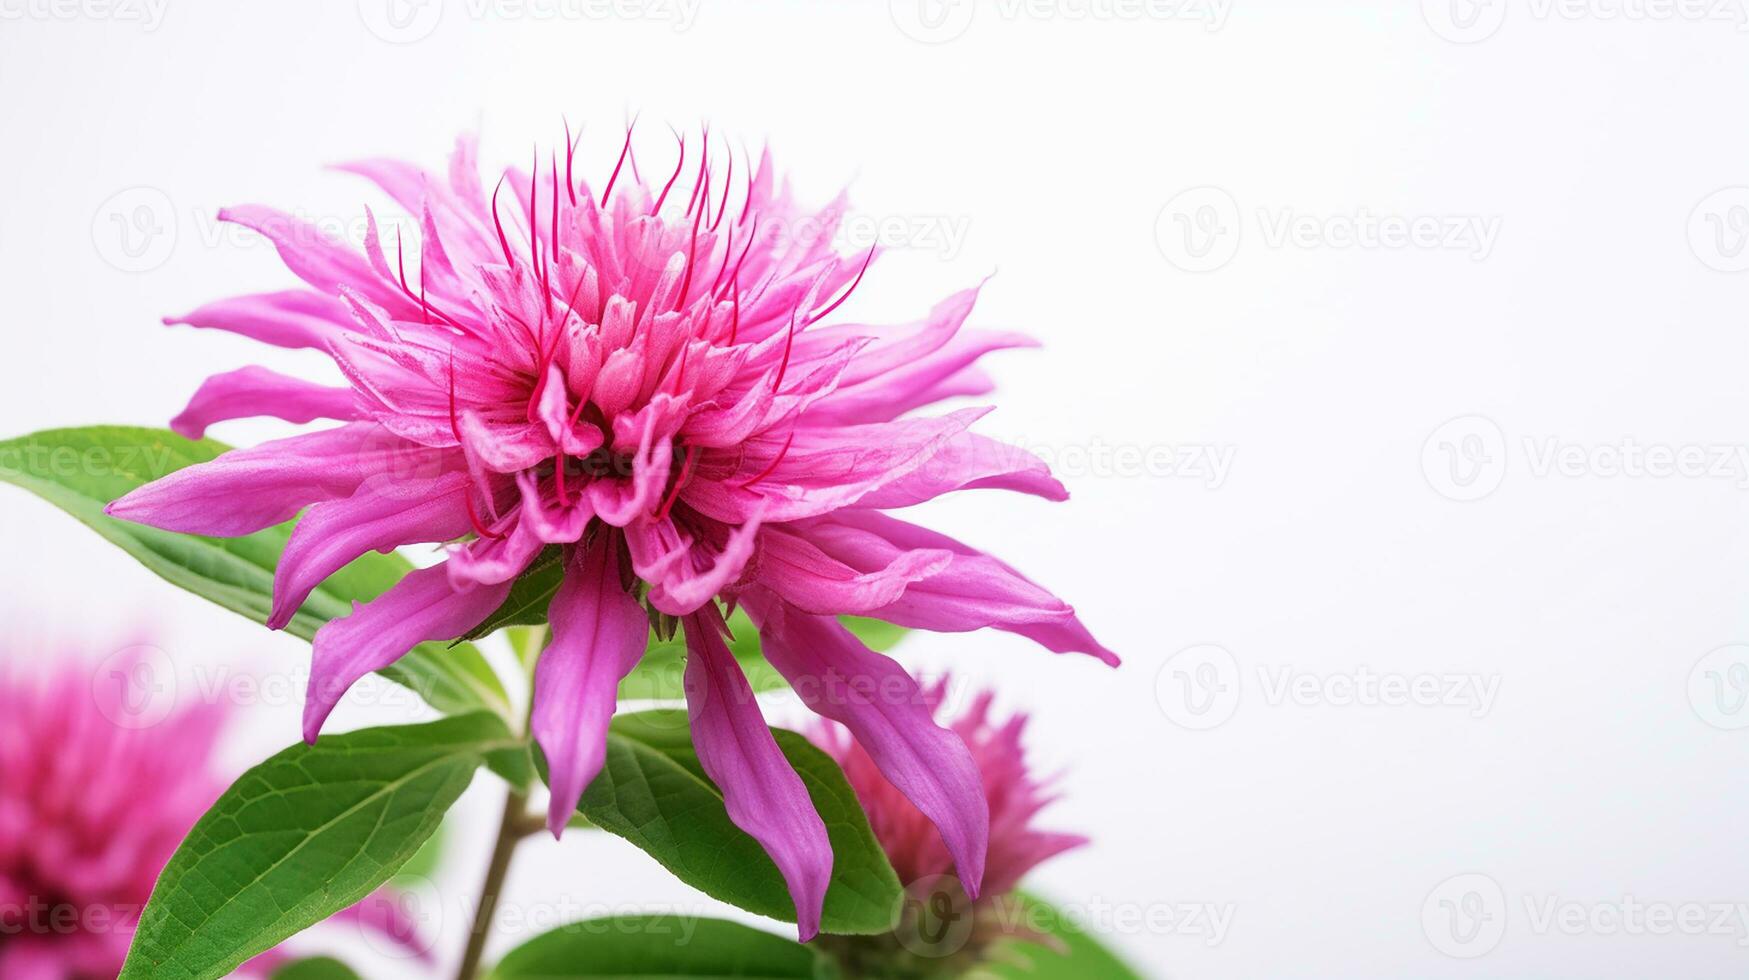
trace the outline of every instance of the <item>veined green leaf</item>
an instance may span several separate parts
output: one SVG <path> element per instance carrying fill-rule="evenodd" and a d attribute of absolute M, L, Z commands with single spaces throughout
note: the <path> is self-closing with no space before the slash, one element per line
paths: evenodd
<path fill-rule="evenodd" d="M 584 794 L 578 810 L 594 825 L 632 842 L 685 882 L 712 896 L 752 912 L 786 921 L 795 921 L 793 902 L 778 871 L 758 842 L 730 821 L 719 789 L 707 778 L 693 748 L 685 712 L 660 710 L 621 715 L 611 723 L 604 768 Z M 849 784 L 836 762 L 798 733 L 773 728 L 779 746 L 802 779 L 827 828 L 834 855 L 834 869 L 825 901 L 822 930 L 839 934 L 883 933 L 894 927 L 900 907 L 901 886 Z"/>
<path fill-rule="evenodd" d="M 421 725 L 377 728 L 324 737 L 316 745 L 296 744 L 248 771 L 233 784 L 195 825 L 163 870 L 137 929 L 120 980 L 218 980 L 247 960 L 367 896 L 402 868 L 439 826 L 448 808 L 464 791 L 489 752 L 515 742 L 498 715 L 480 712 Z"/>
<path fill-rule="evenodd" d="M 165 430 L 104 426 L 46 431 L 0 443 L 0 480 L 25 488 L 72 515 L 173 584 L 262 623 L 270 611 L 273 574 L 292 529 L 291 522 L 239 538 L 213 538 L 169 532 L 107 517 L 103 506 L 134 489 L 184 467 L 215 458 L 229 448 L 210 439 L 190 441 Z M 462 713 L 483 709 L 508 714 L 508 700 L 498 679 L 476 648 L 429 643 L 420 645 L 380 673 L 412 690 L 441 712 Z M 307 640 L 327 621 L 350 614 L 353 602 L 370 601 L 400 580 L 413 567 L 401 556 L 372 553 L 363 556 L 319 585 L 286 629 Z"/>
<path fill-rule="evenodd" d="M 627 980 L 657 978 L 716 980 L 815 980 L 823 968 L 817 953 L 796 942 L 732 922 L 675 915 L 643 915 L 594 919 L 573 923 L 544 934 L 511 951 L 490 974 L 491 980 Z"/>

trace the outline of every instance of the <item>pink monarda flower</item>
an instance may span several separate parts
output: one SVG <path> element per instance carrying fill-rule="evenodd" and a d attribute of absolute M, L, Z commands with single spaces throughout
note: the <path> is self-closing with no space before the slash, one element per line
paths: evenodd
<path fill-rule="evenodd" d="M 970 432 L 986 408 L 909 418 L 911 410 L 991 387 L 974 362 L 985 352 L 1029 343 L 1017 334 L 961 330 L 977 290 L 951 296 L 918 322 L 886 327 L 831 319 L 874 255 L 839 256 L 831 246 L 844 198 L 815 214 L 800 210 L 764 155 L 754 168 L 711 146 L 682 140 L 673 170 L 644 185 L 627 135 L 617 163 L 599 189 L 577 175 L 571 149 L 482 185 L 471 139 L 461 140 L 445 177 L 385 159 L 350 164 L 420 220 L 419 244 L 383 243 L 372 216 L 362 255 L 281 212 L 249 205 L 220 213 L 267 236 L 307 288 L 220 300 L 176 320 L 331 355 L 348 385 L 326 388 L 253 367 L 209 379 L 175 423 L 188 436 L 217 420 L 256 415 L 344 424 L 234 452 L 141 488 L 111 505 L 111 515 L 181 532 L 241 536 L 304 513 L 278 568 L 270 627 L 284 626 L 317 584 L 361 553 L 424 542 L 452 542 L 447 558 L 317 633 L 305 735 L 313 739 L 344 688 L 423 641 L 455 638 L 484 621 L 542 552 L 558 551 L 565 575 L 547 613 L 554 633 L 536 668 L 532 730 L 551 766 L 551 828 L 557 834 L 601 765 L 618 683 L 640 660 L 651 621 L 687 635 L 686 685 L 695 745 L 734 822 L 763 844 L 791 888 L 803 937 L 814 935 L 833 860 L 824 825 L 768 730 L 727 645 L 720 601 L 749 610 L 769 658 L 823 715 L 844 723 L 892 781 L 937 825 L 969 889 L 982 881 L 988 818 L 976 767 L 959 738 L 935 724 L 900 666 L 864 647 L 835 617 L 853 613 L 940 632 L 995 627 L 1116 663 L 1065 603 L 993 557 L 884 513 L 964 488 L 1000 488 L 1062 500 L 1067 493 L 1038 458 Z"/>
<path fill-rule="evenodd" d="M 95 671 L 78 652 L 68 652 L 45 669 L 19 668 L 0 658 L 0 980 L 86 980 L 119 974 L 141 914 L 161 871 L 188 832 L 222 792 L 226 782 L 211 762 L 212 752 L 229 713 L 221 704 L 200 701 L 170 707 L 154 695 L 152 664 L 138 646 L 106 661 Z M 383 935 L 428 964 L 432 960 L 395 893 L 386 888 L 338 915 L 359 928 Z M 278 948 L 249 961 L 239 974 L 265 978 L 292 958 Z"/>
<path fill-rule="evenodd" d="M 1054 800 L 1045 781 L 1029 770 L 1023 743 L 1026 716 L 1018 714 L 1000 722 L 991 715 L 992 693 L 982 692 L 951 723 L 952 730 L 963 738 L 979 770 L 990 819 L 987 863 L 982 894 L 968 894 L 963 882 L 955 878 L 953 858 L 932 822 L 883 774 L 878 762 L 834 722 L 815 725 L 810 736 L 840 763 L 881 845 L 906 888 L 907 901 L 897 930 L 892 935 L 831 937 L 825 945 L 849 976 L 920 978 L 972 976 L 998 943 L 1015 938 L 1054 946 L 1058 941 L 1036 930 L 1013 893 L 1025 875 L 1047 859 L 1087 843 L 1084 836 L 1039 830 L 1032 825 L 1036 814 Z M 928 702 L 938 716 L 952 684 L 945 677 L 925 690 Z"/>
<path fill-rule="evenodd" d="M 8 980 L 65 980 L 77 977 L 112 977 L 119 973 L 139 917 L 161 869 L 192 826 L 223 789 L 223 781 L 209 766 L 209 756 L 223 713 L 204 705 L 180 711 L 160 721 L 140 712 L 132 662 L 118 665 L 109 678 L 70 668 L 24 676 L 0 660 L 0 976 Z M 75 654 L 65 662 L 84 664 Z"/>
<path fill-rule="evenodd" d="M 1047 783 L 1030 772 L 1023 744 L 1026 715 L 1017 714 L 1000 723 L 991 717 L 992 692 L 980 692 L 968 709 L 953 720 L 950 728 L 964 740 L 978 769 L 990 817 L 988 852 L 983 888 L 984 899 L 995 900 L 1013 891 L 1027 873 L 1045 860 L 1088 842 L 1082 835 L 1041 831 L 1031 826 L 1034 816 L 1056 798 L 1047 793 Z M 929 819 L 884 776 L 881 765 L 839 726 L 828 723 L 817 727 L 812 739 L 837 759 L 869 817 L 874 832 L 901 879 L 908 887 L 943 877 L 953 870 L 952 856 Z M 928 702 L 938 714 L 949 685 L 945 678 L 925 691 Z"/>

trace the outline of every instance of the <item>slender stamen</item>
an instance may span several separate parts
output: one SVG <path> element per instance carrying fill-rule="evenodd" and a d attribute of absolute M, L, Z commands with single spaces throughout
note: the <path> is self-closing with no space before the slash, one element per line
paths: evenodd
<path fill-rule="evenodd" d="M 664 500 L 655 516 L 655 520 L 659 521 L 667 519 L 682 490 L 690 480 L 694 466 L 700 451 L 688 450 L 683 448 L 681 451 L 683 455 L 682 469 L 674 485 Z"/>
<path fill-rule="evenodd" d="M 739 488 L 744 489 L 761 481 L 771 475 L 786 456 L 795 438 L 795 430 L 793 426 L 779 453 L 766 468 L 757 475 L 736 485 Z"/>
<path fill-rule="evenodd" d="M 675 170 L 664 187 L 649 213 L 653 215 L 660 211 L 670 190 L 682 171 L 685 160 L 685 136 L 680 136 L 679 157 Z"/>
<path fill-rule="evenodd" d="M 497 234 L 507 265 L 514 268 L 516 264 L 507 241 L 507 237 L 498 210 L 498 196 L 504 184 L 507 175 L 501 177 L 492 195 L 492 215 Z"/>
<path fill-rule="evenodd" d="M 613 188 L 623 166 L 626 161 L 631 148 L 633 132 L 636 122 L 636 117 L 627 126 L 626 134 L 621 153 L 604 190 L 601 201 L 601 207 L 605 209 Z"/>
<path fill-rule="evenodd" d="M 842 294 L 825 309 L 811 316 L 808 321 L 810 325 L 830 314 L 842 304 L 859 285 L 874 256 L 875 249 L 871 247 L 856 278 Z"/>

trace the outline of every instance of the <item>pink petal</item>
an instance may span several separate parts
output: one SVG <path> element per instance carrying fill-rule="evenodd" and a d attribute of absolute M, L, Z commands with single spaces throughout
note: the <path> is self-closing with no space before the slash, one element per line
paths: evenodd
<path fill-rule="evenodd" d="M 355 605 L 352 615 L 331 621 L 319 629 L 314 639 L 312 671 L 304 712 L 304 737 L 313 743 L 328 716 L 350 686 L 365 675 L 393 663 L 419 643 L 455 639 L 477 625 L 501 605 L 510 590 L 511 584 L 485 585 L 458 592 L 450 584 L 446 568 L 441 564 L 408 573 L 399 583 L 369 603 Z"/>
<path fill-rule="evenodd" d="M 1046 463 L 1031 452 L 970 432 L 962 432 L 946 442 L 925 465 L 876 488 L 858 501 L 858 506 L 883 509 L 908 507 L 954 491 L 976 489 L 999 489 L 1026 493 L 1056 501 L 1066 500 L 1069 495 L 1063 485 L 1052 476 Z"/>
<path fill-rule="evenodd" d="M 822 614 L 864 614 L 898 600 L 910 584 L 942 572 L 954 557 L 952 552 L 924 549 L 897 554 L 889 564 L 866 571 L 851 567 L 825 553 L 793 525 L 769 525 L 760 537 L 756 579 L 783 599 L 807 612 Z"/>
<path fill-rule="evenodd" d="M 225 453 L 214 460 L 184 468 L 136 489 L 105 508 L 110 516 L 173 531 L 218 536 L 240 536 L 286 521 L 310 503 L 350 496 L 365 480 L 378 475 L 437 474 L 456 465 L 452 454 L 412 444 L 371 423 L 352 423 L 332 429 L 309 433 Z"/>
<path fill-rule="evenodd" d="M 746 598 L 747 608 L 760 626 L 765 654 L 811 709 L 846 726 L 884 774 L 939 830 L 969 896 L 976 899 L 983 874 L 989 835 L 989 810 L 978 769 L 963 739 L 934 722 L 930 704 L 913 678 L 896 661 L 870 650 L 834 618 L 810 615 L 753 591 Z"/>
<path fill-rule="evenodd" d="M 834 858 L 826 829 L 802 781 L 783 754 L 762 717 L 749 684 L 723 640 L 721 620 L 712 607 L 689 616 L 684 623 L 688 655 L 685 681 L 694 745 L 703 769 L 723 793 L 728 814 L 736 825 L 760 842 L 786 881 L 795 904 L 799 937 L 805 943 L 817 934 Z"/>
<path fill-rule="evenodd" d="M 400 319 L 419 320 L 420 308 L 394 285 L 378 276 L 364 257 L 330 238 L 317 226 L 280 211 L 260 205 L 241 205 L 220 210 L 218 219 L 243 225 L 263 235 L 274 244 L 287 268 L 308 284 L 328 294 L 337 294 L 342 285 L 353 289 Z"/>
<path fill-rule="evenodd" d="M 1092 636 L 1069 605 L 1001 561 L 948 537 L 870 510 L 850 508 L 796 528 L 824 552 L 851 567 L 867 571 L 888 566 L 906 552 L 921 549 L 950 552 L 954 560 L 937 573 L 909 585 L 900 598 L 867 614 L 899 625 L 935 631 L 956 632 L 991 627 L 1023 635 L 1056 652 L 1086 652 L 1115 667 L 1119 658 Z"/>
<path fill-rule="evenodd" d="M 272 611 L 266 625 L 277 630 L 288 624 L 313 589 L 334 572 L 369 551 L 387 552 L 402 545 L 447 540 L 465 534 L 471 527 L 464 498 L 471 485 L 465 472 L 450 472 L 435 479 L 365 485 L 350 498 L 314 504 L 301 519 L 288 542 L 275 573 Z"/>
<path fill-rule="evenodd" d="M 189 439 L 200 439 L 209 425 L 219 421 L 256 416 L 270 416 L 296 423 L 306 423 L 320 418 L 348 421 L 359 419 L 353 389 L 345 387 L 327 387 L 283 375 L 261 367 L 251 366 L 208 378 L 197 391 L 185 409 L 170 422 L 172 430 Z"/>
<path fill-rule="evenodd" d="M 351 327 L 352 319 L 344 304 L 331 296 L 305 289 L 239 296 L 210 303 L 182 316 L 164 318 L 166 325 L 179 323 L 201 328 L 219 329 L 239 334 L 277 347 L 325 349 L 331 339 Z"/>
<path fill-rule="evenodd" d="M 602 535 L 596 543 L 570 560 L 562 583 L 550 606 L 549 617 L 553 631 L 552 641 L 541 654 L 536 669 L 531 730 L 548 759 L 551 796 L 547 826 L 558 838 L 585 790 L 603 765 L 607 727 L 615 709 L 619 682 L 641 659 L 650 627 L 642 607 L 621 585 L 617 552 L 608 535 Z"/>

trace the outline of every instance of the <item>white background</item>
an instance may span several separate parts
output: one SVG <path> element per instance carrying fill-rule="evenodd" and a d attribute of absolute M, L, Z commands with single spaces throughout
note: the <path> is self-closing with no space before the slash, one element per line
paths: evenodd
<path fill-rule="evenodd" d="M 1646 934 L 1611 911 L 1749 902 L 1748 785 L 1744 651 L 1708 652 L 1749 640 L 1749 467 L 1733 453 L 1749 443 L 1749 253 L 1748 39 L 1740 7 L 1590 5 L 1245 2 L 1208 7 L 800 2 L 533 6 L 430 0 L 399 32 L 378 0 L 264 3 L 0 0 L 0 282 L 6 304 L 0 413 L 5 433 L 102 422 L 164 424 L 206 374 L 253 362 L 316 375 L 323 364 L 222 335 L 158 327 L 156 318 L 222 296 L 291 282 L 267 246 L 214 224 L 218 206 L 254 200 L 337 221 L 377 196 L 323 164 L 380 154 L 440 165 L 457 131 L 478 125 L 493 165 L 558 141 L 561 115 L 589 124 L 582 157 L 604 173 L 627 113 L 764 140 L 815 199 L 853 181 L 853 202 L 905 238 L 858 293 L 862 313 L 907 316 L 994 271 L 973 322 L 1030 331 L 1046 349 L 999 356 L 1000 407 L 984 427 L 1061 460 L 1070 503 L 978 495 L 930 509 L 930 522 L 999 552 L 1072 600 L 1126 663 L 1116 672 L 999 634 L 914 637 L 908 658 L 999 687 L 1006 707 L 1033 711 L 1033 757 L 1065 776 L 1046 822 L 1096 839 L 1037 873 L 1035 887 L 1109 925 L 1112 942 L 1153 975 L 1179 977 L 1742 977 L 1749 965 L 1749 922 L 1733 911 L 1725 934 Z M 44 502 L 0 492 L 0 614 L 7 657 L 35 657 L 73 640 L 100 656 L 144 623 L 185 673 L 231 668 L 299 678 L 307 650 L 170 588 Z M 701 900 L 616 839 L 581 836 L 528 846 L 513 872 L 514 913 Z M 456 957 L 499 791 L 483 777 L 464 800 L 429 924 Z M 238 767 L 296 739 L 297 692 L 248 710 L 223 754 Z M 1441 684 L 1433 704 L 1338 703 L 1361 671 Z M 1376 219 L 1495 230 L 1490 240 L 1354 241 L 1348 230 Z M 1134 918 L 1207 905 L 1232 918 L 1218 938 L 1204 918 L 1149 930 Z M 411 708 L 360 697 L 336 724 L 404 721 Z M 1167 468 L 1180 452 L 1232 460 L 1223 481 Z M 1487 711 L 1444 693 L 1472 676 L 1498 691 Z M 1729 472 L 1666 472 L 1658 460 L 1718 458 Z M 1491 916 L 1476 940 L 1441 900 Z M 120 238 L 143 205 L 155 238 Z M 246 442 L 274 429 L 235 424 L 216 435 Z M 1543 920 L 1550 903 L 1581 919 L 1568 930 Z M 1318 689 L 1280 695 L 1281 676 Z"/>

